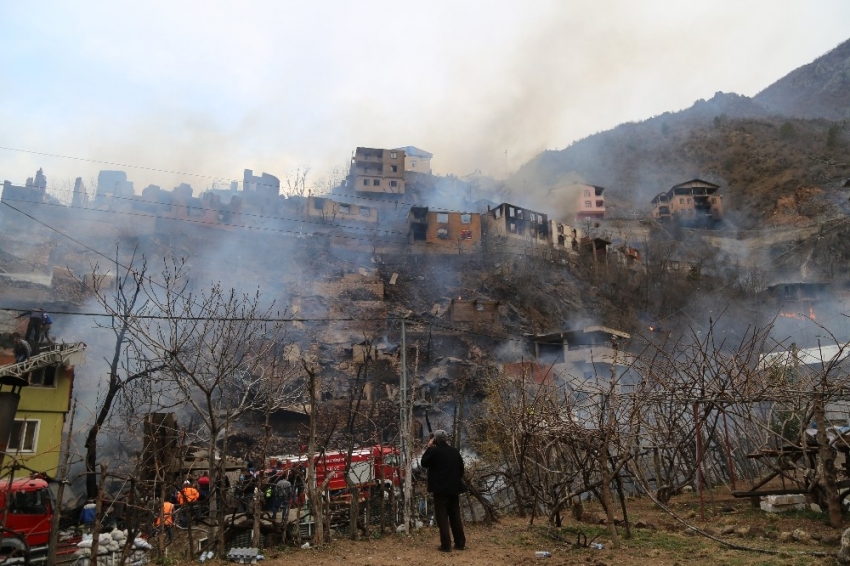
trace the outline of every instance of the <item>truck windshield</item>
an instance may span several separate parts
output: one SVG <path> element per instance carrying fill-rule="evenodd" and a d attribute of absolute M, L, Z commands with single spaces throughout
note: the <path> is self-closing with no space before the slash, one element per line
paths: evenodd
<path fill-rule="evenodd" d="M 38 491 L 20 492 L 14 492 L 10 512 L 17 514 L 24 514 L 39 515 L 47 513 L 47 497 L 46 490 L 36 490 Z"/>

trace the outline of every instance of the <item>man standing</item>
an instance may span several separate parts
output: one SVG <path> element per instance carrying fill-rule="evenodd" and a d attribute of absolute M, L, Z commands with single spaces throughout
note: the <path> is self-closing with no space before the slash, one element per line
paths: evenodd
<path fill-rule="evenodd" d="M 462 480 L 464 469 L 464 463 L 459 451 L 448 443 L 448 436 L 445 430 L 436 430 L 421 458 L 421 466 L 427 469 L 427 490 L 433 494 L 435 519 L 440 531 L 440 552 L 451 552 L 452 537 L 454 541 L 454 549 L 464 550 L 466 542 L 459 503 L 459 494 L 467 491 Z"/>
<path fill-rule="evenodd" d="M 15 332 L 11 334 L 14 342 L 14 354 L 16 363 L 20 363 L 27 360 L 31 357 L 31 348 L 27 341 L 22 339 L 19 333 Z"/>
<path fill-rule="evenodd" d="M 272 515 L 272 519 L 275 520 L 279 509 L 282 513 L 282 520 L 285 524 L 288 522 L 290 502 L 292 495 L 292 489 L 291 482 L 288 481 L 286 473 L 282 472 L 279 477 L 280 478 L 275 486 L 275 503 Z"/>

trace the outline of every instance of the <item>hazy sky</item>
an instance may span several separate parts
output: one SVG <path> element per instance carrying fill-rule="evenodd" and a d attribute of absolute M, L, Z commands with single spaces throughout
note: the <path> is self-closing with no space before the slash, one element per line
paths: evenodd
<path fill-rule="evenodd" d="M 364 0 L 309 2 L 258 1 L 28 2 L 0 0 L 0 146 L 241 181 L 243 168 L 271 172 L 283 179 L 305 165 L 312 167 L 308 185 L 336 165 L 346 164 L 355 146 L 388 147 L 415 145 L 434 153 L 434 172 L 464 175 L 476 169 L 501 178 L 541 150 L 565 147 L 575 140 L 621 123 L 687 107 L 722 90 L 753 95 L 783 75 L 850 38 L 850 3 L 846 0 L 769 1 L 575 0 L 381 2 Z M 78 175 L 87 181 L 108 165 L 0 149 L 0 177 L 20 184 L 42 165 L 52 188 L 63 189 Z M 167 175 L 148 170 L 125 168 L 138 191 L 152 181 L 168 188 L 187 180 L 197 190 L 210 186 L 210 178 Z"/>

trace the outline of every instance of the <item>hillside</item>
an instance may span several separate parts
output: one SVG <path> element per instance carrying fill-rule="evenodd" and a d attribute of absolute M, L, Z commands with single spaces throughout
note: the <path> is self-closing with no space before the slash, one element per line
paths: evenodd
<path fill-rule="evenodd" d="M 768 87 L 755 96 L 754 100 L 772 113 L 799 118 L 823 118 L 836 121 L 850 118 L 850 39 L 814 61 L 793 71 Z"/>
<path fill-rule="evenodd" d="M 509 186 L 528 195 L 529 205 L 543 207 L 547 202 L 549 189 L 578 180 L 606 187 L 610 217 L 626 217 L 636 212 L 647 214 L 652 196 L 684 180 L 697 177 L 720 184 L 727 204 L 729 227 L 744 229 L 817 220 L 847 212 L 846 184 L 850 176 L 850 138 L 848 124 L 833 121 L 850 117 L 850 40 L 811 63 L 797 69 L 752 98 L 718 91 L 710 100 L 700 100 L 686 110 L 656 116 L 641 122 L 628 123 L 583 139 L 560 151 L 545 151 L 520 168 L 508 181 Z"/>

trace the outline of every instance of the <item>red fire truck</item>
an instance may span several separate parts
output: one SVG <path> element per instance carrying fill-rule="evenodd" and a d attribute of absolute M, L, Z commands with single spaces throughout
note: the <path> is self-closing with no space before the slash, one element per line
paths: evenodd
<path fill-rule="evenodd" d="M 397 448 L 386 445 L 376 445 L 356 449 L 352 452 L 350 468 L 348 474 L 353 483 L 365 489 L 370 485 L 383 484 L 400 485 L 403 472 L 400 466 L 399 452 Z M 348 488 L 345 475 L 348 455 L 347 451 L 318 452 L 314 457 L 316 473 L 316 485 L 323 486 L 327 480 L 327 489 L 332 493 Z M 291 456 L 270 457 L 267 477 L 294 469 L 304 473 L 307 466 L 307 458 L 306 454 Z"/>
<path fill-rule="evenodd" d="M 0 562 L 11 556 L 29 556 L 29 561 L 37 561 L 46 559 L 53 512 L 53 506 L 47 483 L 44 479 L 34 477 L 0 481 L 0 510 L 3 529 L 0 544 Z"/>

